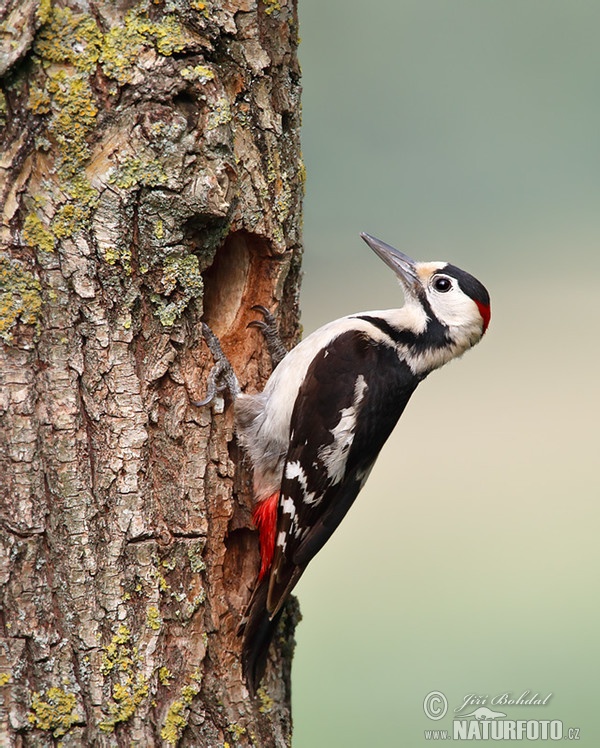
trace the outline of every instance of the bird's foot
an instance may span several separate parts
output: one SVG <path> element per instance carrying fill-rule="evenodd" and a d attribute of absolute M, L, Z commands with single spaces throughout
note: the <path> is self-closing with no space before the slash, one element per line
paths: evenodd
<path fill-rule="evenodd" d="M 286 355 L 288 351 L 281 340 L 275 318 L 267 308 L 261 305 L 255 305 L 250 308 L 259 312 L 263 315 L 263 320 L 254 320 L 248 324 L 248 327 L 254 327 L 261 330 L 271 357 L 272 365 L 274 370 Z"/>
<path fill-rule="evenodd" d="M 228 390 L 234 400 L 240 393 L 240 386 L 232 366 L 222 350 L 219 340 L 206 323 L 202 323 L 203 336 L 215 360 L 215 364 L 209 373 L 207 385 L 207 395 L 201 400 L 192 402 L 196 407 L 202 407 L 208 405 L 215 399 L 216 395 L 224 390 Z"/>

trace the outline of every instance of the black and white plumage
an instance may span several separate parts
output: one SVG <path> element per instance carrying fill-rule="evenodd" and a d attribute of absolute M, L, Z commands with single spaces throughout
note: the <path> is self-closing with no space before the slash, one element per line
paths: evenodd
<path fill-rule="evenodd" d="M 404 290 L 405 304 L 402 308 L 354 314 L 334 321 L 315 331 L 289 352 L 274 371 L 261 394 L 236 396 L 235 407 L 238 438 L 251 458 L 254 470 L 254 490 L 258 504 L 254 516 L 260 531 L 262 567 L 242 624 L 244 673 L 250 690 L 254 692 L 264 672 L 268 649 L 284 603 L 312 558 L 331 536 L 363 487 L 376 459 L 418 384 L 430 373 L 476 344 L 485 332 L 490 318 L 490 299 L 485 287 L 472 276 L 447 262 L 417 263 L 397 250 L 364 233 L 361 237 L 396 274 Z"/>

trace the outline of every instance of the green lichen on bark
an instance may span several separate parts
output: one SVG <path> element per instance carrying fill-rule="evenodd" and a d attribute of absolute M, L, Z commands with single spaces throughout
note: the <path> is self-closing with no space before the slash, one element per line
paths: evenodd
<path fill-rule="evenodd" d="M 203 293 L 203 281 L 197 256 L 193 254 L 167 256 L 164 262 L 162 280 L 163 294 L 152 294 L 152 300 L 155 305 L 155 313 L 164 327 L 171 327 L 193 300 L 200 299 Z"/>
<path fill-rule="evenodd" d="M 45 252 L 50 252 L 54 251 L 55 241 L 53 234 L 44 224 L 36 213 L 29 213 L 25 219 L 23 226 L 23 238 L 29 247 L 39 249 Z"/>
<path fill-rule="evenodd" d="M 206 564 L 202 556 L 205 546 L 204 541 L 188 546 L 187 553 L 191 570 L 195 573 L 200 573 L 206 570 Z"/>
<path fill-rule="evenodd" d="M 92 213 L 96 200 L 95 194 L 88 199 L 84 197 L 62 205 L 57 212 L 52 221 L 51 226 L 54 237 L 58 239 L 66 238 L 75 236 L 77 232 L 85 229 Z"/>
<path fill-rule="evenodd" d="M 0 339 L 9 344 L 12 340 L 13 328 L 19 321 L 27 325 L 37 325 L 42 307 L 41 285 L 39 281 L 26 267 L 21 261 L 10 257 L 4 253 L 0 253 Z"/>
<path fill-rule="evenodd" d="M 98 108 L 90 82 L 90 76 L 98 64 L 103 36 L 92 16 L 75 12 L 69 8 L 51 7 L 44 12 L 45 22 L 38 34 L 33 49 L 34 71 L 29 89 L 28 106 L 33 113 L 43 118 L 47 135 L 56 146 L 56 172 L 60 182 L 60 197 L 54 201 L 57 207 L 49 226 L 45 228 L 35 216 L 27 216 L 23 233 L 27 242 L 44 251 L 54 248 L 56 241 L 72 237 L 87 227 L 98 195 L 85 175 L 85 169 L 90 157 L 89 137 L 97 122 Z"/>
<path fill-rule="evenodd" d="M 229 123 L 232 119 L 232 114 L 228 98 L 222 97 L 216 103 L 212 110 L 210 111 L 206 121 L 206 130 L 213 130 L 222 125 Z"/>
<path fill-rule="evenodd" d="M 127 13 L 123 25 L 114 26 L 105 36 L 100 60 L 105 74 L 122 85 L 129 82 L 133 75 L 133 66 L 144 47 L 154 46 L 159 55 L 168 56 L 184 50 L 188 42 L 185 30 L 172 14 L 158 21 L 150 20 L 141 4 Z"/>
<path fill-rule="evenodd" d="M 7 119 L 7 105 L 6 98 L 2 90 L 0 90 L 0 128 L 4 127 L 6 123 Z"/>
<path fill-rule="evenodd" d="M 137 156 L 127 156 L 114 172 L 111 175 L 109 182 L 124 190 L 136 188 L 140 186 L 152 187 L 164 184 L 167 180 L 167 175 L 164 168 L 158 159 L 147 159 Z"/>
<path fill-rule="evenodd" d="M 48 124 L 48 130 L 55 138 L 60 151 L 59 172 L 62 177 L 68 179 L 74 177 L 89 159 L 90 151 L 87 139 L 94 126 L 98 111 L 88 79 L 82 75 L 73 75 L 66 69 L 49 72 L 46 90 L 51 100 L 51 118 Z"/>
<path fill-rule="evenodd" d="M 48 5 L 40 18 L 43 24 L 37 35 L 33 50 L 34 73 L 31 77 L 28 100 L 29 110 L 44 119 L 47 133 L 57 146 L 57 167 L 62 191 L 67 199 L 59 201 L 59 208 L 50 228 L 55 239 L 69 238 L 87 228 L 99 195 L 84 173 L 91 156 L 89 138 L 97 123 L 98 103 L 90 81 L 99 66 L 105 75 L 123 85 L 131 79 L 136 61 L 144 48 L 153 47 L 160 56 L 169 56 L 184 49 L 189 42 L 184 28 L 172 14 L 152 21 L 147 15 L 148 2 L 141 2 L 127 13 L 122 24 L 117 24 L 104 34 L 91 14 Z M 131 156 L 117 170 L 113 177 L 114 183 L 122 189 L 133 190 L 143 186 L 150 187 L 165 183 L 167 176 L 160 162 Z M 51 239 L 47 236 L 46 248 L 38 241 L 36 245 L 47 249 Z"/>
<path fill-rule="evenodd" d="M 41 68 L 36 77 L 36 83 L 30 91 L 29 106 L 34 113 L 49 116 L 47 123 L 48 132 L 56 141 L 59 152 L 59 173 L 65 181 L 80 173 L 90 154 L 87 139 L 95 124 L 98 110 L 88 77 L 99 61 L 103 36 L 94 19 L 86 14 L 76 13 L 69 8 L 53 7 L 47 23 L 39 30 L 34 47 L 34 56 Z"/>
<path fill-rule="evenodd" d="M 47 20 L 37 36 L 34 50 L 41 58 L 50 62 L 69 63 L 79 70 L 88 73 L 92 72 L 100 57 L 103 39 L 101 32 L 92 16 L 73 12 L 70 8 L 53 7 L 46 15 Z"/>
<path fill-rule="evenodd" d="M 120 264 L 127 275 L 130 275 L 132 271 L 131 261 L 132 255 L 130 246 L 123 245 L 119 247 L 110 247 L 105 250 L 104 258 L 107 263 L 112 266 L 120 262 Z"/>

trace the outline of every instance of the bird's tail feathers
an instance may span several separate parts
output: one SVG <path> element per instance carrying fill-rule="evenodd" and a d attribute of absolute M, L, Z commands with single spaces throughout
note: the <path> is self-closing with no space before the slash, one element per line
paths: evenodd
<path fill-rule="evenodd" d="M 265 672 L 269 647 L 278 625 L 282 613 L 281 609 L 271 620 L 266 604 L 270 579 L 266 577 L 259 581 L 252 595 L 238 630 L 238 635 L 243 636 L 242 649 L 242 665 L 244 677 L 251 695 L 255 695 L 259 684 Z"/>

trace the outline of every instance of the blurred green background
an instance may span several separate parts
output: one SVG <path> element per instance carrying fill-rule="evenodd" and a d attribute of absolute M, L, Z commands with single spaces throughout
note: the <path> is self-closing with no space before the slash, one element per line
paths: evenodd
<path fill-rule="evenodd" d="M 497 707 L 512 719 L 560 720 L 581 730 L 578 746 L 600 746 L 600 717 L 597 705 L 600 656 L 598 418 L 598 290 L 600 216 L 600 4 L 595 0 L 374 0 L 370 2 L 299 0 L 303 78 L 303 147 L 307 170 L 302 318 L 306 333 L 342 314 L 401 304 L 401 294 L 392 275 L 357 236 L 366 230 L 421 260 L 449 260 L 478 276 L 491 291 L 493 314 L 489 333 L 475 350 L 433 375 L 419 388 L 352 511 L 297 587 L 303 613 L 293 671 L 294 748 L 430 745 L 423 730 L 451 728 L 451 713 L 469 693 L 492 697 L 505 692 L 553 694 L 546 707 Z M 450 713 L 437 723 L 426 719 L 423 698 L 434 689 L 447 695 Z"/>

